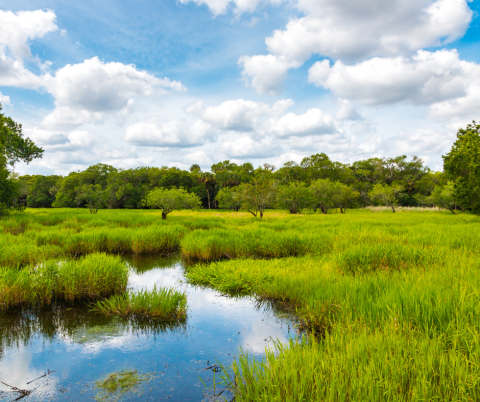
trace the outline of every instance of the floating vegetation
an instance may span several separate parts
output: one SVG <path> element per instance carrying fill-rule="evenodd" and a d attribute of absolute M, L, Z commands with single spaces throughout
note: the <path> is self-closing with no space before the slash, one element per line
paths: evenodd
<path fill-rule="evenodd" d="M 167 319 L 176 320 L 186 318 L 187 297 L 185 292 L 181 292 L 173 288 L 165 287 L 157 288 L 155 284 L 153 290 L 149 291 L 143 289 L 136 292 L 129 291 L 128 293 L 114 295 L 105 300 L 98 301 L 92 306 L 94 310 L 107 315 L 118 315 L 124 317 L 142 317 L 158 319 Z"/>
<path fill-rule="evenodd" d="M 106 402 L 119 400 L 128 393 L 132 393 L 139 397 L 144 393 L 143 385 L 151 380 L 155 373 L 140 375 L 136 369 L 126 369 L 121 371 L 111 373 L 99 380 L 95 382 L 95 388 L 99 391 L 94 398 L 97 401 Z"/>

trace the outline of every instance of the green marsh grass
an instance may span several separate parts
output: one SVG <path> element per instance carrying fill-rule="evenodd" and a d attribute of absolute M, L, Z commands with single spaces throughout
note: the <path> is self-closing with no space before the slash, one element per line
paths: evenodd
<path fill-rule="evenodd" d="M 158 289 L 155 285 L 153 291 L 142 290 L 113 295 L 107 299 L 98 301 L 92 306 L 94 311 L 107 315 L 118 315 L 124 317 L 139 317 L 176 320 L 186 318 L 187 297 L 185 292 L 181 292 L 173 288 L 163 287 Z"/>
<path fill-rule="evenodd" d="M 78 260 L 56 261 L 47 261 L 43 263 L 21 269 L 13 268 L 0 268 L 0 310 L 7 310 L 18 307 L 26 307 L 46 305 L 54 301 L 64 301 L 70 303 L 107 297 L 113 294 L 125 291 L 128 279 L 128 266 L 119 256 L 112 256 L 101 253 L 86 256 Z"/>

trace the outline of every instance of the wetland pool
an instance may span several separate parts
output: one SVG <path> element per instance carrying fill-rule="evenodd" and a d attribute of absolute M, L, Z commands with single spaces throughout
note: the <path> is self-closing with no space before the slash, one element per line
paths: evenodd
<path fill-rule="evenodd" d="M 187 318 L 183 322 L 143 321 L 128 321 L 113 317 L 106 317 L 90 311 L 88 306 L 60 307 L 56 306 L 36 312 L 26 311 L 0 315 L 0 381 L 10 386 L 0 383 L 0 401 L 13 401 L 23 395 L 8 386 L 33 391 L 21 401 L 50 401 L 125 400 L 211 401 L 229 399 L 228 390 L 219 397 L 213 397 L 213 379 L 220 374 L 208 369 L 219 362 L 228 366 L 239 352 L 240 347 L 252 357 L 262 358 L 266 347 L 272 346 L 274 340 L 285 342 L 296 335 L 294 317 L 277 310 L 270 304 L 260 304 L 251 298 L 230 298 L 212 289 L 196 287 L 187 284 L 183 275 L 185 268 L 178 256 L 165 257 L 151 256 L 127 257 L 132 271 L 129 281 L 129 288 L 138 289 L 143 288 L 152 289 L 155 284 L 162 286 L 174 286 L 187 292 L 188 301 Z M 139 374 L 147 374 L 148 379 L 127 393 L 101 393 L 94 383 L 110 374 L 123 370 L 137 370 Z"/>

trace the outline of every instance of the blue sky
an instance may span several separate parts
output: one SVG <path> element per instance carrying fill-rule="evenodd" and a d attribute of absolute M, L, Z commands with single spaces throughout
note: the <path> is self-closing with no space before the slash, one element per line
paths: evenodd
<path fill-rule="evenodd" d="M 217 0 L 69 2 L 57 1 L 0 1 L 0 97 L 5 113 L 23 124 L 25 133 L 46 149 L 44 159 L 16 167 L 20 173 L 63 174 L 101 162 L 125 168 L 147 165 L 187 167 L 196 162 L 207 170 L 214 163 L 226 158 L 241 163 L 247 160 L 257 165 L 269 162 L 279 167 L 288 160 L 300 162 L 303 157 L 325 151 L 332 159 L 347 162 L 377 156 L 420 155 L 432 169 L 442 170 L 442 156 L 452 145 L 457 129 L 477 117 L 480 106 L 480 36 L 478 26 L 479 1 L 453 0 L 289 0 Z"/>

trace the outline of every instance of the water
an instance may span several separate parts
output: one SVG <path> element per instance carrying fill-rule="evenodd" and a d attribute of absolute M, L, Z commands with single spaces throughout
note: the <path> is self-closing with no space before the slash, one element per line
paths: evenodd
<path fill-rule="evenodd" d="M 150 381 L 137 389 L 122 396 L 120 400 L 152 400 L 193 401 L 214 400 L 212 385 L 216 373 L 210 369 L 203 370 L 220 362 L 228 365 L 239 352 L 239 347 L 252 356 L 263 357 L 265 348 L 271 346 L 274 339 L 284 342 L 294 335 L 292 318 L 267 305 L 260 306 L 252 298 L 229 298 L 212 289 L 196 288 L 186 284 L 183 274 L 185 268 L 177 257 L 164 258 L 153 256 L 128 259 L 133 272 L 129 282 L 129 288 L 153 288 L 154 284 L 172 286 L 186 290 L 188 297 L 187 320 L 174 324 L 156 321 L 148 322 L 132 322 L 113 317 L 105 317 L 89 311 L 88 307 L 55 307 L 35 313 L 25 312 L 0 316 L 0 381 L 20 389 L 34 390 L 21 401 L 85 401 L 100 396 L 99 391 L 95 386 L 95 381 L 113 372 L 125 369 L 136 369 L 140 373 L 149 373 Z M 4 384 L 0 384 L 0 401 L 13 401 L 21 395 Z M 42 378 L 26 384 L 45 374 Z M 221 395 L 228 397 L 228 391 Z"/>

